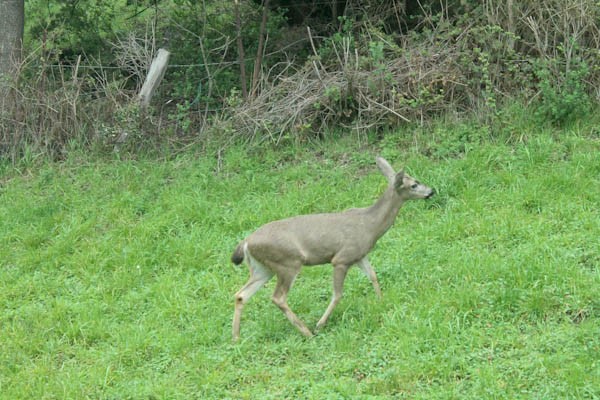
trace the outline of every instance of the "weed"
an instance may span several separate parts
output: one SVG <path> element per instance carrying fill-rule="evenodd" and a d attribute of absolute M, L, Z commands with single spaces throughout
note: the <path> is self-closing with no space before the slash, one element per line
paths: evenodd
<path fill-rule="evenodd" d="M 591 101 L 586 89 L 585 79 L 589 74 L 589 67 L 584 63 L 579 61 L 558 75 L 551 73 L 551 69 L 560 68 L 557 66 L 542 66 L 535 72 L 539 80 L 540 94 L 540 99 L 537 112 L 538 118 L 544 121 L 548 120 L 550 122 L 557 125 L 563 125 L 585 116 L 590 112 L 591 106 Z"/>

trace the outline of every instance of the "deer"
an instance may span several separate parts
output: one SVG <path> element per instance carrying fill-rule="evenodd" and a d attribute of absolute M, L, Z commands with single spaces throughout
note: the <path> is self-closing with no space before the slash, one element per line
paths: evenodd
<path fill-rule="evenodd" d="M 377 242 L 392 226 L 401 207 L 407 200 L 431 198 L 435 193 L 433 189 L 417 181 L 402 170 L 395 172 L 390 163 L 381 157 L 376 157 L 376 164 L 388 182 L 388 187 L 378 200 L 369 207 L 349 209 L 343 212 L 302 215 L 274 221 L 261 226 L 238 244 L 231 257 L 231 261 L 237 266 L 246 261 L 250 274 L 249 281 L 234 295 L 235 303 L 232 327 L 233 342 L 239 340 L 241 317 L 244 306 L 253 295 L 275 275 L 277 279 L 272 300 L 294 326 L 306 337 L 312 337 L 313 333 L 301 319 L 292 311 L 287 302 L 287 296 L 302 267 L 326 264 L 330 263 L 333 267 L 333 295 L 324 313 L 317 323 L 315 331 L 321 330 L 342 298 L 344 281 L 348 271 L 354 265 L 358 266 L 371 282 L 377 297 L 382 298 L 380 286 L 375 272 L 368 258 L 368 254 Z"/>

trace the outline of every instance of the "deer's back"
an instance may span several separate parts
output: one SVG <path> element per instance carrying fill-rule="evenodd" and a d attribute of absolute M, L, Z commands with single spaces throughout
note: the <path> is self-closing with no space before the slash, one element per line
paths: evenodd
<path fill-rule="evenodd" d="M 303 215 L 271 222 L 261 227 L 246 239 L 248 243 L 251 254 L 260 261 L 278 263 L 298 262 L 304 265 L 313 265 L 329 263 L 333 260 L 346 263 L 354 263 L 366 255 L 374 243 L 365 220 L 359 209 L 355 209 L 340 213 Z"/>

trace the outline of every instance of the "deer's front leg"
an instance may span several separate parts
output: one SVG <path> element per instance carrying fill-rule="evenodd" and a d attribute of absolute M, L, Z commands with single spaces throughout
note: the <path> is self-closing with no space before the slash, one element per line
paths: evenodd
<path fill-rule="evenodd" d="M 360 260 L 357 264 L 358 266 L 365 274 L 370 280 L 372 282 L 376 295 L 381 299 L 382 295 L 376 274 L 371 265 L 366 255 L 364 258 Z"/>
<path fill-rule="evenodd" d="M 327 321 L 334 309 L 341 299 L 343 295 L 343 288 L 344 282 L 349 266 L 341 264 L 336 264 L 338 265 L 334 265 L 333 280 L 333 296 L 325 312 L 317 324 L 317 329 L 321 329 L 325 325 Z"/>

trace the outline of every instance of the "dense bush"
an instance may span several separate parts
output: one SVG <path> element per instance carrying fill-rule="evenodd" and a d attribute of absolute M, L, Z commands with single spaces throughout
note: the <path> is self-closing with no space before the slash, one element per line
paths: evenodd
<path fill-rule="evenodd" d="M 17 159 L 27 146 L 59 156 L 75 143 L 95 144 L 107 149 L 136 149 L 149 143 L 174 144 L 241 137 L 267 139 L 277 142 L 284 138 L 304 138 L 342 127 L 359 132 L 374 129 L 389 129 L 409 121 L 421 123 L 441 113 L 477 113 L 484 120 L 493 119 L 507 99 L 533 105 L 541 122 L 564 124 L 586 115 L 597 101 L 600 78 L 600 8 L 594 0 L 525 2 L 501 1 L 353 1 L 269 2 L 265 30 L 261 32 L 262 6 L 258 1 L 233 2 L 173 0 L 46 2 L 31 0 L 27 1 L 27 53 L 19 79 L 10 84 L 15 101 L 2 108 L 0 149 Z M 170 66 L 151 110 L 140 114 L 134 100 L 155 52 L 160 46 L 171 50 Z M 265 44 L 257 58 L 261 33 Z M 242 65 L 247 77 L 242 83 Z"/>

